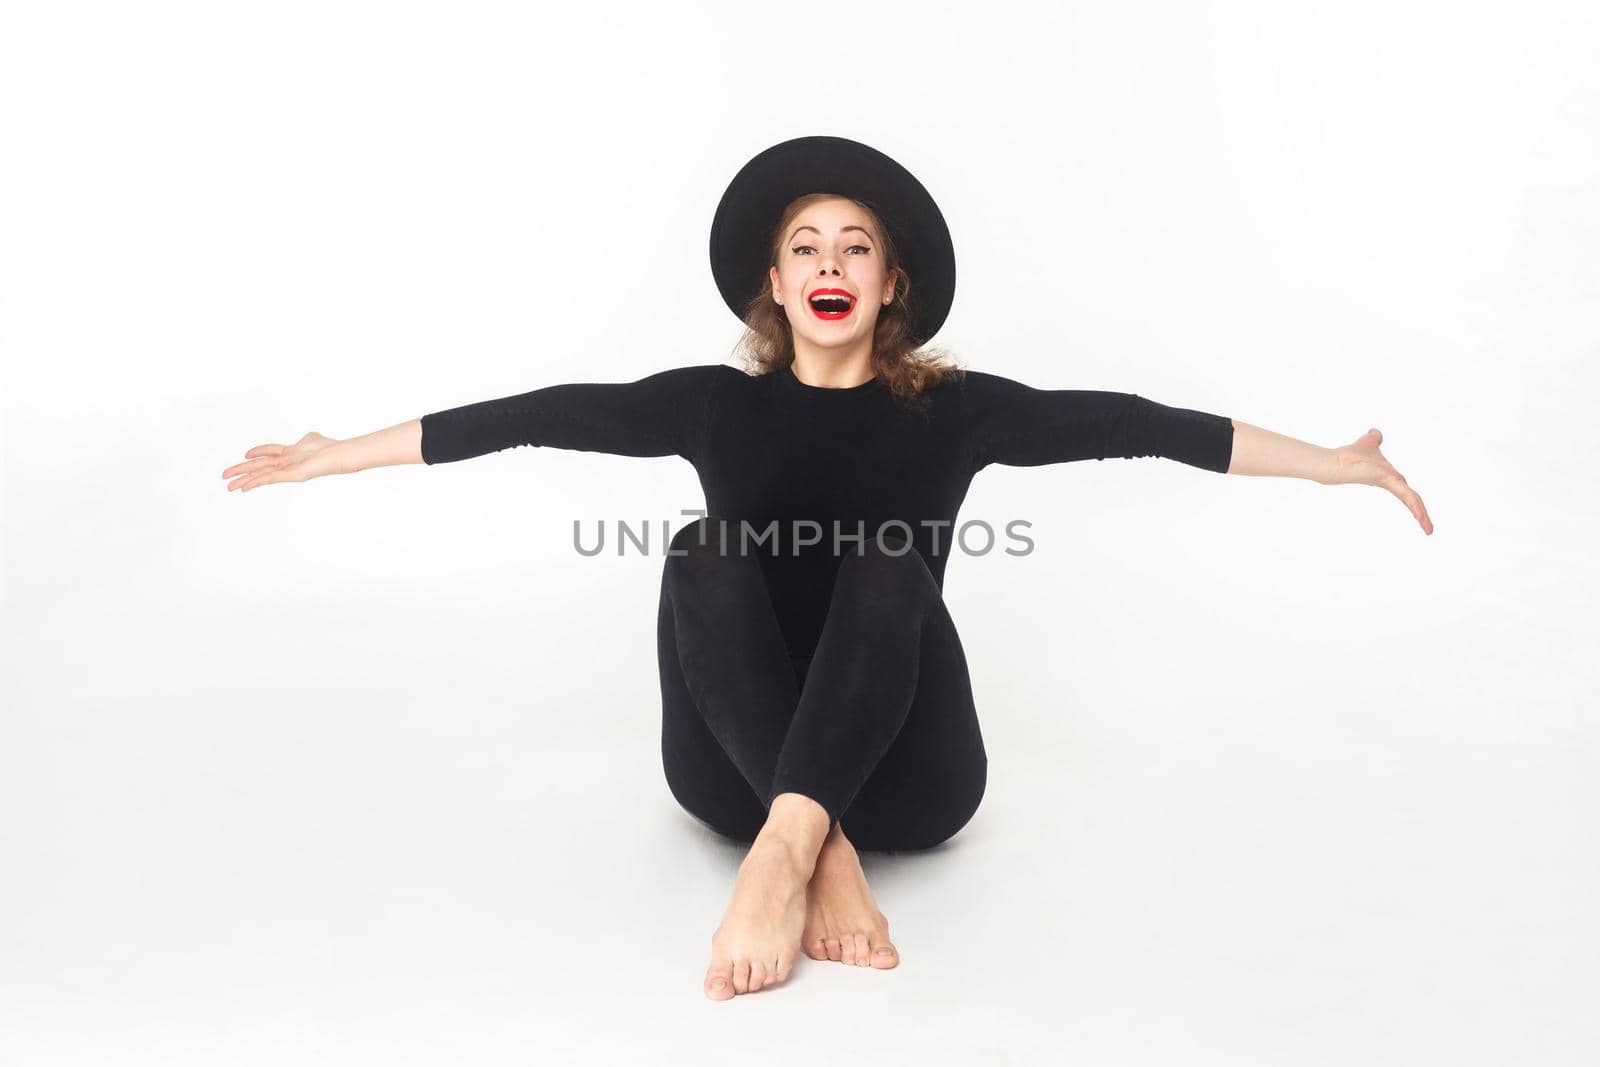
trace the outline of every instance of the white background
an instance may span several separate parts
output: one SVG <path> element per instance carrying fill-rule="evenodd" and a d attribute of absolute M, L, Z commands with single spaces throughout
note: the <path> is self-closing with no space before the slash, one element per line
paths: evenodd
<path fill-rule="evenodd" d="M 0 333 L 4 359 L 4 715 L 0 722 L 0 1060 L 17 1064 L 677 1062 L 1012 1062 L 1034 1053 L 1087 1064 L 1593 1064 L 1600 1056 L 1600 798 L 1595 717 L 1596 358 L 1600 356 L 1600 20 L 1582 3 L 637 4 L 280 3 L 4 4 L 0 38 Z M 769 143 L 815 132 L 863 139 L 908 165 L 940 200 L 959 251 L 957 301 L 939 340 L 971 366 L 1046 387 L 1126 389 L 1335 447 L 1375 425 L 1438 524 L 1430 539 L 1383 490 L 1212 474 L 1157 459 L 985 470 L 962 518 L 1033 520 L 1036 553 L 952 559 L 945 591 L 967 649 L 992 766 L 985 806 L 944 849 L 864 859 L 904 961 L 888 973 L 803 961 L 784 986 L 717 1004 L 700 981 L 741 853 L 678 810 L 661 776 L 654 634 L 661 557 L 577 557 L 571 519 L 672 519 L 703 501 L 688 463 L 536 449 L 228 494 L 219 473 L 259 442 L 360 434 L 442 408 L 564 381 L 626 381 L 669 366 L 726 361 L 739 333 L 706 264 L 707 225 L 728 178 Z"/>

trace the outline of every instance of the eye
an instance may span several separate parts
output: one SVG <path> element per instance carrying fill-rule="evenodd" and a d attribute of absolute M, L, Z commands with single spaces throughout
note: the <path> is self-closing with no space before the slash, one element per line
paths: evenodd
<path fill-rule="evenodd" d="M 814 252 L 815 250 L 812 246 L 806 245 L 808 246 L 797 246 L 791 249 L 792 252 L 799 254 L 803 251 L 809 251 Z"/>
<path fill-rule="evenodd" d="M 853 245 L 846 251 L 852 250 L 857 248 L 861 249 L 865 253 L 870 253 L 871 249 L 866 246 L 858 245 Z"/>

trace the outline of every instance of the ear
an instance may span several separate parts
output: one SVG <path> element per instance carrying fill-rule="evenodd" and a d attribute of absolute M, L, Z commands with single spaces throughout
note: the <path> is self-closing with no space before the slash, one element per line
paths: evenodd
<path fill-rule="evenodd" d="M 774 295 L 776 304 L 782 305 L 781 293 L 779 287 L 779 275 L 775 266 L 769 268 L 769 277 L 772 291 Z"/>
<path fill-rule="evenodd" d="M 898 270 L 891 270 L 887 276 L 884 289 L 882 296 L 882 303 L 886 304 L 891 301 L 895 290 L 895 286 Z"/>

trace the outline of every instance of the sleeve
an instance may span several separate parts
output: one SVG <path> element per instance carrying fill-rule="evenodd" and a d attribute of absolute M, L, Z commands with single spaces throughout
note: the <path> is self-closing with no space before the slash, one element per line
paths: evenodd
<path fill-rule="evenodd" d="M 710 364 L 669 369 L 629 382 L 555 384 L 523 393 L 433 412 L 422 417 L 421 453 L 425 464 L 454 462 L 522 445 L 643 457 L 678 455 L 694 461 L 704 440 L 712 395 L 722 375 L 734 368 Z"/>
<path fill-rule="evenodd" d="M 1001 376 L 969 371 L 965 376 L 965 403 L 969 453 L 976 470 L 993 463 L 1012 466 L 1034 466 L 1087 459 L 1161 457 L 1219 473 L 1226 473 L 1231 460 L 1234 429 L 1231 418 L 1202 411 L 1164 405 L 1132 393 L 1086 390 L 1052 390 L 1035 388 Z"/>

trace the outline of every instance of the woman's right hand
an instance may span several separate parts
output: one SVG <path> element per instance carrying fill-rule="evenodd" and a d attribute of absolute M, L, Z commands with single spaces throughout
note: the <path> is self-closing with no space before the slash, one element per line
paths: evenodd
<path fill-rule="evenodd" d="M 258 486 L 283 482 L 301 482 L 329 474 L 346 473 L 337 461 L 338 451 L 332 448 L 340 441 L 315 432 L 309 432 L 292 445 L 269 443 L 256 446 L 245 452 L 246 460 L 222 471 L 222 477 L 235 479 L 226 486 L 229 491 L 236 489 L 247 491 Z"/>

